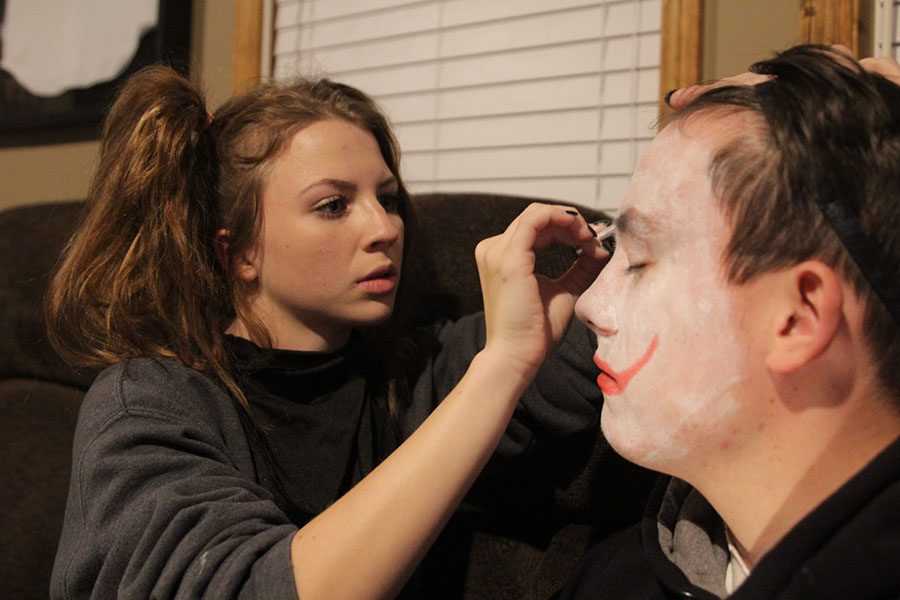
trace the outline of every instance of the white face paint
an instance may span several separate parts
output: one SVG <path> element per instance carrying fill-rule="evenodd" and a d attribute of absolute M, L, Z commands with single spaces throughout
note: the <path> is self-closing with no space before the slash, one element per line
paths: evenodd
<path fill-rule="evenodd" d="M 656 138 L 637 167 L 621 208 L 617 249 L 609 264 L 576 306 L 577 315 L 599 335 L 595 359 L 603 372 L 597 380 L 606 395 L 601 421 L 603 432 L 616 450 L 636 463 L 675 474 L 682 473 L 686 462 L 728 449 L 735 440 L 743 415 L 739 391 L 748 374 L 741 325 L 735 315 L 734 302 L 741 289 L 726 283 L 721 258 L 731 232 L 715 203 L 707 173 L 712 151 L 722 143 L 714 134 L 684 124 L 668 127 Z"/>

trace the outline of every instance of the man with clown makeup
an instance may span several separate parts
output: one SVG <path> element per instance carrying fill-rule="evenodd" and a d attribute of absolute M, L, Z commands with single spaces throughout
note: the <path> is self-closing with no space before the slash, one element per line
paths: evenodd
<path fill-rule="evenodd" d="M 900 597 L 900 87 L 834 49 L 808 46 L 791 49 L 752 69 L 768 76 L 762 84 L 713 88 L 672 116 L 638 164 L 617 220 L 617 247 L 609 264 L 577 304 L 576 313 L 597 335 L 598 382 L 605 395 L 600 426 L 614 448 L 632 462 L 665 473 L 647 506 L 643 522 L 604 541 L 587 556 L 562 594 L 562 599 L 759 598 L 867 599 Z"/>

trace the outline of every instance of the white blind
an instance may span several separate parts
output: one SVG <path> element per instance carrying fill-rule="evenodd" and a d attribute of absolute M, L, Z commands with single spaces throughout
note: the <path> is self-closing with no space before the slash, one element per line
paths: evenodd
<path fill-rule="evenodd" d="M 900 61 L 900 0 L 870 0 L 874 3 L 875 25 L 874 48 L 872 53 L 876 56 L 892 56 Z"/>
<path fill-rule="evenodd" d="M 637 157 L 652 136 L 659 82 L 661 0 L 275 0 L 273 75 L 281 80 L 298 74 L 329 76 L 358 87 L 375 97 L 394 123 L 403 153 L 402 174 L 412 191 L 474 191 L 518 194 L 572 201 L 608 210 L 617 208 Z"/>

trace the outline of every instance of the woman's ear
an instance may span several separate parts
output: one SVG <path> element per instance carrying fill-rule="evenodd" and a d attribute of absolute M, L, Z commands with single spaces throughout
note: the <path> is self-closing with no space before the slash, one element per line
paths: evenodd
<path fill-rule="evenodd" d="M 217 230 L 214 236 L 213 242 L 214 252 L 217 259 L 222 267 L 228 270 L 228 253 L 228 249 L 230 236 L 230 232 L 223 228 Z"/>
<path fill-rule="evenodd" d="M 222 266 L 227 270 L 232 272 L 235 276 L 244 281 L 249 283 L 258 280 L 258 272 L 253 262 L 247 256 L 243 254 L 239 257 L 235 257 L 233 263 L 229 265 L 229 255 L 228 251 L 230 240 L 230 232 L 226 229 L 220 229 L 215 233 L 214 240 L 214 250 L 217 258 Z"/>
<path fill-rule="evenodd" d="M 807 260 L 780 273 L 776 280 L 777 289 L 773 290 L 777 304 L 775 325 L 770 342 L 766 362 L 769 369 L 784 374 L 793 372 L 814 361 L 827 349 L 837 332 L 843 319 L 843 292 L 840 278 L 831 267 L 818 260 Z"/>

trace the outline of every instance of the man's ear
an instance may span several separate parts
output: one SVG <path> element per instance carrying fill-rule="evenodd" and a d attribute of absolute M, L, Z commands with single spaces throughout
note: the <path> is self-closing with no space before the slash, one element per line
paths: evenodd
<path fill-rule="evenodd" d="M 252 282 L 258 280 L 258 271 L 255 265 L 249 257 L 243 254 L 239 257 L 236 257 L 232 265 L 229 265 L 228 248 L 230 241 L 230 232 L 226 229 L 220 229 L 216 231 L 214 238 L 214 250 L 217 258 L 222 266 L 227 270 L 232 271 L 234 275 L 246 282 Z"/>
<path fill-rule="evenodd" d="M 843 292 L 840 278 L 831 267 L 818 260 L 808 260 L 793 266 L 776 276 L 776 317 L 766 362 L 769 369 L 782 374 L 790 373 L 812 362 L 828 348 L 843 320 Z"/>

